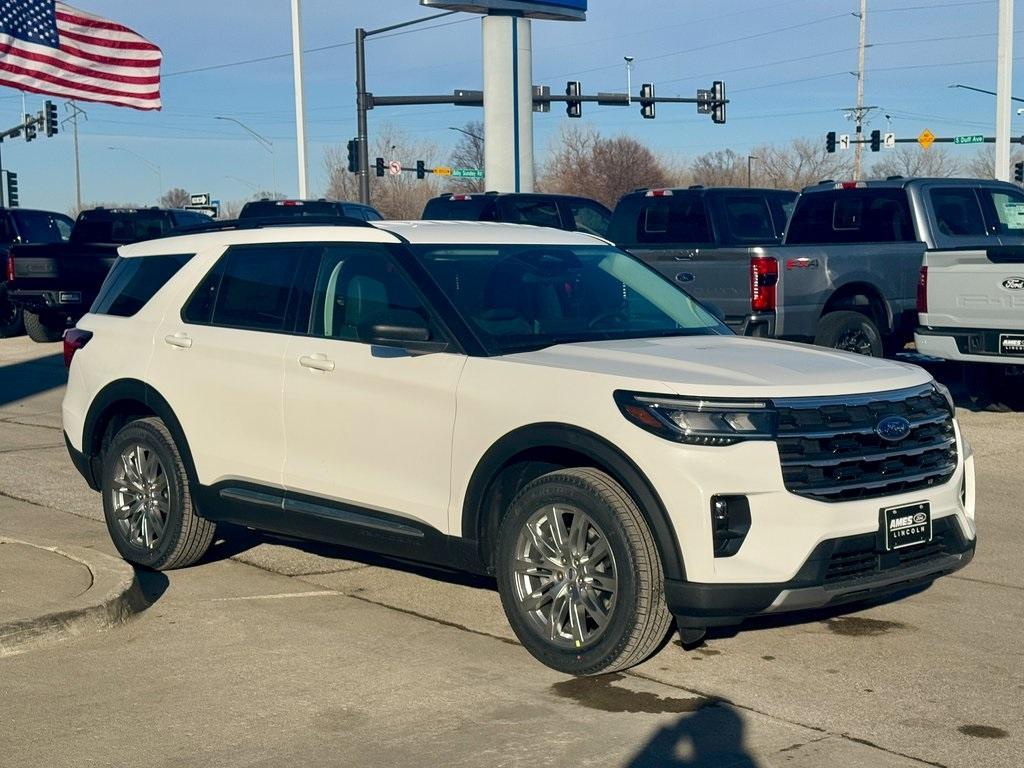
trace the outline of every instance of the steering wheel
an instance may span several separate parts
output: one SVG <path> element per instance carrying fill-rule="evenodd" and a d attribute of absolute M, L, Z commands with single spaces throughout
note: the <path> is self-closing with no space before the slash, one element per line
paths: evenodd
<path fill-rule="evenodd" d="M 619 309 L 604 312 L 599 314 L 589 321 L 588 326 L 589 329 L 594 329 L 606 321 L 614 320 L 616 325 L 621 325 L 628 321 L 628 317 L 624 310 Z"/>

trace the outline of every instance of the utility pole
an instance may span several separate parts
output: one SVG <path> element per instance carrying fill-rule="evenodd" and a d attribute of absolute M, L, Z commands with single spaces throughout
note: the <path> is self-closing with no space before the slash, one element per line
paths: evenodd
<path fill-rule="evenodd" d="M 1013 42 L 1013 0 L 999 0 L 998 21 L 997 68 L 995 139 L 995 156 L 994 179 L 1005 181 L 1010 181 L 1010 148 L 1009 144 L 1011 123 L 1011 97 L 1013 62 L 1012 54 Z"/>
<path fill-rule="evenodd" d="M 64 121 L 71 120 L 73 128 L 73 138 L 75 161 L 76 201 L 76 210 L 81 210 L 82 205 L 79 140 L 78 127 L 78 119 L 79 113 L 88 119 L 87 113 L 83 110 L 73 101 L 65 102 L 65 109 L 71 112 L 71 116 Z"/>
<path fill-rule="evenodd" d="M 308 190 L 307 175 L 308 171 L 307 158 L 307 145 L 305 129 L 305 104 L 303 88 L 302 51 L 301 20 L 300 0 L 292 0 L 291 7 L 293 50 L 294 84 L 296 112 L 297 153 L 298 165 L 298 183 L 299 197 L 303 199 L 308 198 Z"/>
<path fill-rule="evenodd" d="M 866 30 L 867 0 L 860 0 L 859 27 L 858 65 L 857 78 L 857 97 L 854 118 L 856 122 L 856 137 L 858 141 L 855 147 L 855 159 L 854 180 L 859 180 L 861 176 L 862 164 L 862 138 L 864 118 L 870 108 L 866 110 L 864 106 L 865 51 L 866 47 Z"/>

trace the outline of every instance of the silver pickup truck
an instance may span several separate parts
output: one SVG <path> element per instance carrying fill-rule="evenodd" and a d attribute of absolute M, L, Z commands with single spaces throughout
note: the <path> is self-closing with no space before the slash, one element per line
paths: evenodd
<path fill-rule="evenodd" d="M 687 289 L 694 296 L 718 307 L 732 328 L 740 334 L 790 339 L 876 356 L 903 348 L 917 324 L 916 297 L 919 269 L 926 252 L 941 249 L 1024 243 L 1024 232 L 1008 224 L 1007 212 L 1024 203 L 1024 192 L 1011 184 L 973 179 L 891 178 L 883 181 L 823 183 L 802 190 L 782 238 L 774 240 L 763 235 L 777 233 L 778 220 L 769 200 L 757 204 L 755 190 L 702 188 L 639 190 L 621 199 L 613 215 L 609 237 Z M 736 230 L 749 236 L 735 237 Z"/>

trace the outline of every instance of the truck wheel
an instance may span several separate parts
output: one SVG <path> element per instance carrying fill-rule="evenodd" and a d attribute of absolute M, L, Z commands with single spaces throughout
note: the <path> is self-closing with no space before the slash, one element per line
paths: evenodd
<path fill-rule="evenodd" d="M 7 338 L 21 335 L 24 331 L 23 316 L 22 310 L 9 301 L 6 294 L 6 289 L 0 287 L 0 338 Z"/>
<path fill-rule="evenodd" d="M 591 468 L 575 468 L 548 473 L 528 484 L 516 497 L 498 532 L 496 560 L 498 586 L 504 610 L 517 637 L 532 655 L 551 668 L 576 676 L 613 672 L 641 663 L 663 643 L 673 622 L 665 602 L 663 569 L 654 539 L 636 503 L 610 476 Z"/>
<path fill-rule="evenodd" d="M 105 520 L 115 547 L 128 562 L 158 570 L 166 570 L 188 566 L 200 559 L 209 548 L 216 530 L 215 524 L 198 516 L 192 502 L 189 483 L 180 454 L 169 431 L 159 418 L 150 417 L 132 421 L 116 433 L 104 455 L 102 474 L 102 494 Z"/>
<path fill-rule="evenodd" d="M 814 342 L 816 345 L 853 353 L 875 357 L 883 357 L 883 344 L 880 332 L 873 321 L 861 313 L 850 311 L 835 311 L 824 315 L 820 320 Z"/>
<path fill-rule="evenodd" d="M 30 338 L 36 342 L 42 343 L 60 341 L 63 335 L 64 328 L 49 324 L 44 321 L 39 314 L 27 311 L 23 312 L 25 328 Z"/>

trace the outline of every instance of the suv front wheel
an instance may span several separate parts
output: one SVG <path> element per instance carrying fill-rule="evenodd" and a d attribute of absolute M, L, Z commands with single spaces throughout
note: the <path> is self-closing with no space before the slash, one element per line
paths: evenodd
<path fill-rule="evenodd" d="M 514 632 L 532 656 L 554 669 L 577 676 L 613 672 L 641 663 L 663 643 L 673 621 L 665 603 L 662 565 L 654 539 L 635 501 L 611 477 L 595 469 L 577 468 L 553 472 L 536 479 L 521 490 L 498 530 L 497 579 L 503 606 Z"/>
<path fill-rule="evenodd" d="M 151 417 L 131 421 L 116 433 L 104 455 L 102 486 L 104 513 L 109 532 L 118 551 L 128 562 L 158 570 L 167 570 L 188 566 L 200 559 L 210 546 L 215 532 L 215 524 L 198 516 L 193 506 L 188 480 L 180 454 L 169 431 L 160 419 Z"/>

